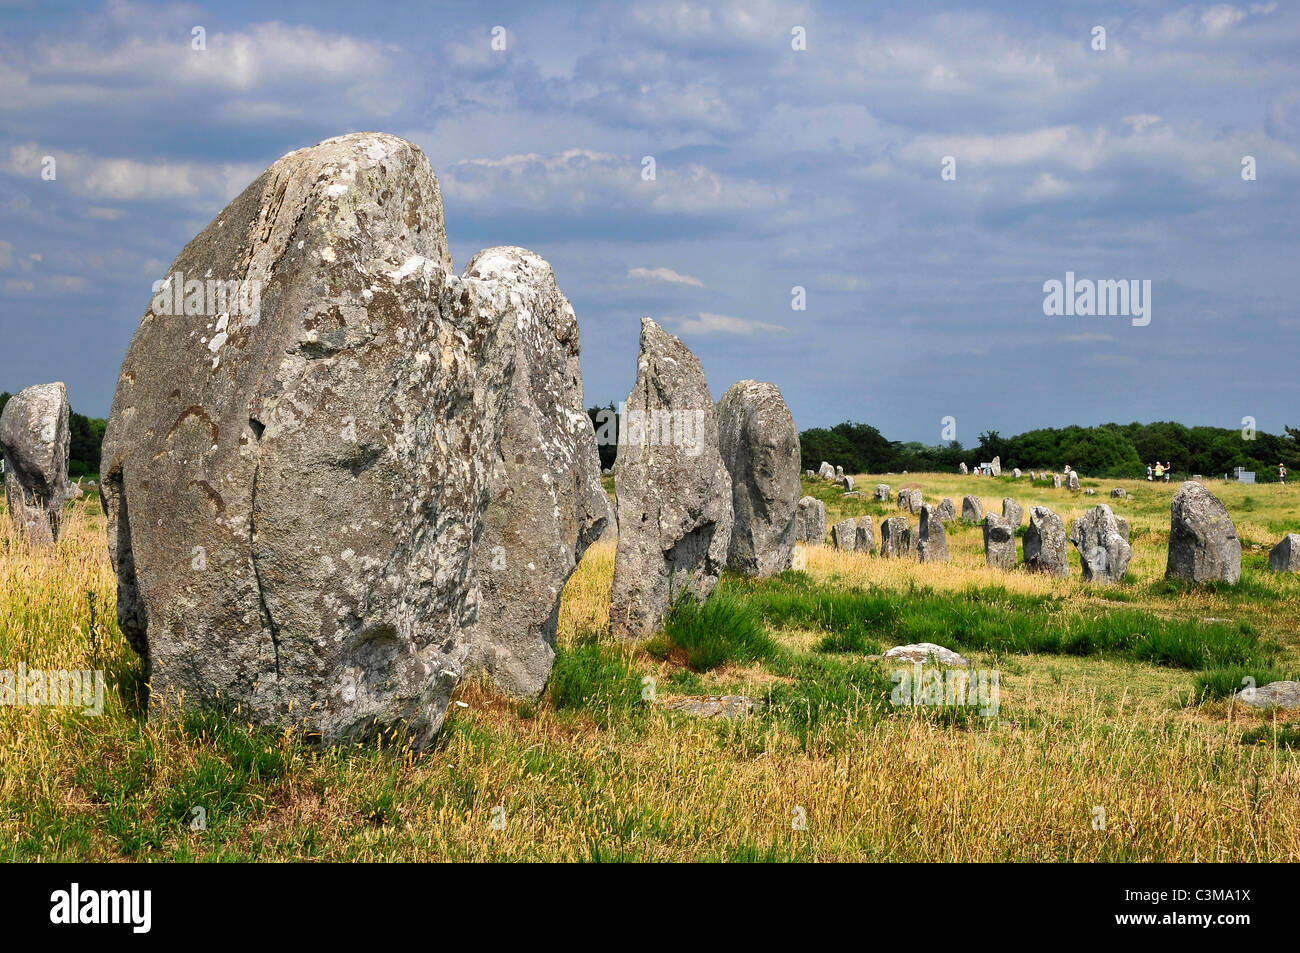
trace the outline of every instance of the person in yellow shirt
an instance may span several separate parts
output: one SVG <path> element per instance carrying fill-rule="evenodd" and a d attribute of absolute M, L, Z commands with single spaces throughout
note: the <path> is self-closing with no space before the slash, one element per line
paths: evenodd
<path fill-rule="evenodd" d="M 1154 468 L 1154 472 L 1156 481 L 1161 481 L 1164 471 L 1163 465 L 1158 461 L 1157 461 Z"/>

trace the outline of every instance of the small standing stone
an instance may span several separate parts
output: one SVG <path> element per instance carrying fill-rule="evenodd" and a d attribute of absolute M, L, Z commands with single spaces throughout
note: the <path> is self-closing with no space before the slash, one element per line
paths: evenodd
<path fill-rule="evenodd" d="M 796 536 L 798 540 L 815 545 L 823 545 L 826 538 L 826 518 L 825 503 L 811 496 L 804 496 L 799 500 L 796 515 Z"/>
<path fill-rule="evenodd" d="M 943 523 L 952 523 L 956 521 L 957 517 L 955 506 L 951 498 L 943 498 L 936 508 L 938 516 Z"/>
<path fill-rule="evenodd" d="M 857 519 L 856 548 L 859 552 L 872 553 L 875 548 L 875 543 L 873 523 L 871 516 L 862 516 Z"/>
<path fill-rule="evenodd" d="M 1120 532 L 1118 522 L 1107 504 L 1100 504 L 1075 521 L 1070 534 L 1070 541 L 1078 548 L 1084 581 L 1114 583 L 1122 580 L 1131 556 L 1131 548 Z"/>
<path fill-rule="evenodd" d="M 984 519 L 983 533 L 986 562 L 990 567 L 1006 570 L 1014 569 L 1016 561 L 1016 550 L 1014 528 L 1008 520 L 995 514 L 988 514 Z"/>
<path fill-rule="evenodd" d="M 969 524 L 979 524 L 984 518 L 984 510 L 980 498 L 973 495 L 968 495 L 963 498 L 962 517 L 962 522 Z"/>
<path fill-rule="evenodd" d="M 64 383 L 56 382 L 26 388 L 9 399 L 0 418 L 0 450 L 4 459 L 6 503 L 11 519 L 31 543 L 39 545 L 56 542 L 59 534 L 62 509 L 68 497 L 67 471 L 70 448 L 70 413 Z"/>
<path fill-rule="evenodd" d="M 1022 524 L 1024 515 L 1023 508 L 1013 499 L 1005 497 L 1002 501 L 1002 517 L 1008 521 L 1013 528 L 1017 528 Z"/>
<path fill-rule="evenodd" d="M 910 545 L 910 532 L 907 517 L 897 516 L 882 521 L 880 535 L 880 556 L 886 558 L 902 558 L 907 555 Z"/>
<path fill-rule="evenodd" d="M 1028 570 L 1064 577 L 1068 576 L 1067 541 L 1063 521 L 1047 507 L 1035 506 L 1030 509 L 1029 525 L 1024 537 L 1023 546 L 1025 565 Z"/>
<path fill-rule="evenodd" d="M 890 495 L 890 486 L 887 484 L 880 483 L 875 486 L 874 493 L 874 500 L 880 502 L 888 502 Z"/>
<path fill-rule="evenodd" d="M 962 475 L 968 475 L 969 472 L 967 464 L 964 462 L 959 463 L 959 473 Z"/>
<path fill-rule="evenodd" d="M 943 522 L 938 516 L 935 506 L 924 504 L 920 508 L 920 520 L 917 545 L 917 555 L 920 562 L 949 562 L 949 554 Z"/>
<path fill-rule="evenodd" d="M 1269 552 L 1269 565 L 1274 571 L 1289 572 L 1295 572 L 1300 571 L 1300 534 L 1289 533 Z"/>
<path fill-rule="evenodd" d="M 832 542 L 835 548 L 842 551 L 851 551 L 856 548 L 857 534 L 857 520 L 853 518 L 847 518 L 834 524 L 831 531 Z"/>

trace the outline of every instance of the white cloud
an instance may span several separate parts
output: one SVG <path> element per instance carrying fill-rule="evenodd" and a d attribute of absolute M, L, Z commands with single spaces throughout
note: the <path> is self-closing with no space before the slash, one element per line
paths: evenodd
<path fill-rule="evenodd" d="M 705 287 L 700 279 L 687 275 L 681 274 L 671 269 L 663 267 L 651 268 L 636 267 L 629 269 L 627 277 L 700 287 Z"/>
<path fill-rule="evenodd" d="M 783 326 L 708 312 L 700 312 L 697 316 L 677 318 L 673 323 L 675 331 L 680 334 L 731 334 L 749 336 L 759 332 L 778 333 L 788 331 Z"/>

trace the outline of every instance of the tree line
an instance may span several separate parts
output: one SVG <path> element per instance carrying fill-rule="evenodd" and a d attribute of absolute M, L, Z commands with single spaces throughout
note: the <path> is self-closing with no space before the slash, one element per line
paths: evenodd
<path fill-rule="evenodd" d="M 1042 428 L 1004 438 L 998 431 L 981 432 L 978 446 L 967 450 L 958 440 L 937 446 L 888 440 L 873 426 L 848 421 L 829 428 L 812 428 L 801 433 L 802 468 L 816 470 L 823 460 L 855 473 L 953 471 L 963 462 L 970 468 L 999 456 L 1003 468 L 1062 470 L 1065 464 L 1087 476 L 1122 478 L 1145 477 L 1146 466 L 1158 461 L 1185 475 L 1221 476 L 1239 466 L 1254 472 L 1259 482 L 1277 481 L 1279 462 L 1292 472 L 1300 465 L 1300 430 L 1287 426 L 1283 435 L 1201 426 L 1191 428 L 1175 422 L 1165 421 L 1152 423 L 1106 424 L 1090 427 Z"/>

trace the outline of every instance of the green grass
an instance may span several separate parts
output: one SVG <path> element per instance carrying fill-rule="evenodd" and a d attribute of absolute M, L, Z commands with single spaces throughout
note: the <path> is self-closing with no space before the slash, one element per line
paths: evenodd
<path fill-rule="evenodd" d="M 1252 679 L 1255 686 L 1260 687 L 1275 681 L 1296 679 L 1296 675 L 1288 671 L 1268 666 L 1233 665 L 1225 667 L 1215 668 L 1197 674 L 1189 703 L 1198 703 L 1205 700 L 1227 698 L 1239 692 L 1250 684 L 1246 679 Z"/>
<path fill-rule="evenodd" d="M 667 659 L 678 653 L 684 655 L 686 665 L 694 672 L 709 671 L 727 663 L 748 664 L 772 657 L 776 650 L 776 644 L 765 630 L 760 619 L 746 601 L 723 589 L 719 589 L 702 604 L 689 597 L 679 599 L 668 616 L 662 633 L 646 643 L 645 648 L 654 658 Z"/>

